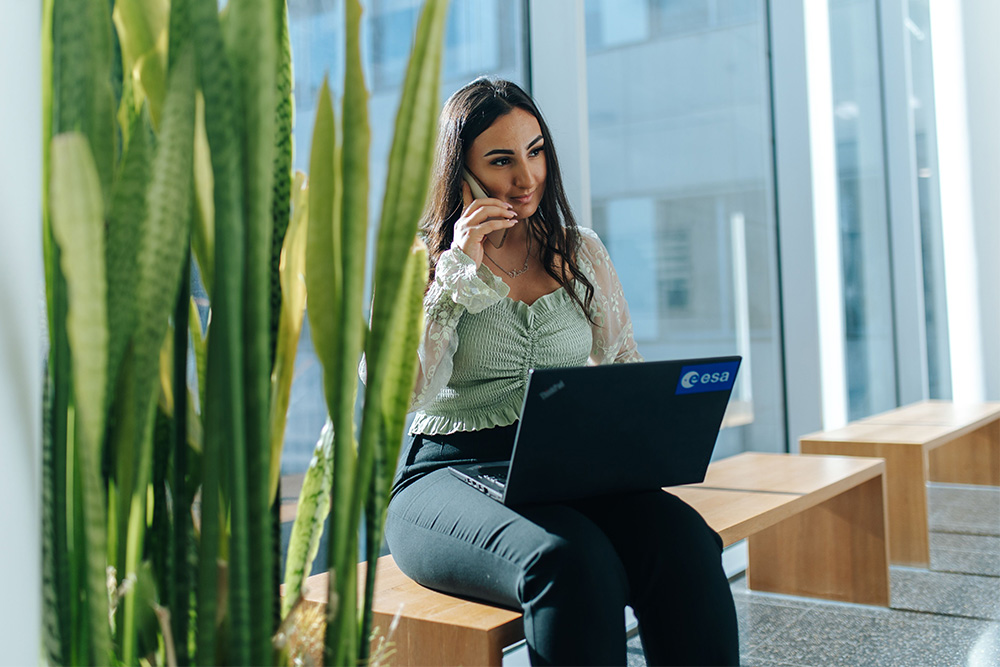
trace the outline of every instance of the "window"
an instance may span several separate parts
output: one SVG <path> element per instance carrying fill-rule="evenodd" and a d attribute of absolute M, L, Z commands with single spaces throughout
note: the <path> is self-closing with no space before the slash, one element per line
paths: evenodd
<path fill-rule="evenodd" d="M 874 0 L 829 0 L 834 129 L 835 134 L 844 313 L 848 419 L 853 420 L 895 407 L 897 403 L 891 274 L 887 208 L 877 4 Z"/>
<path fill-rule="evenodd" d="M 909 36 L 911 105 L 914 122 L 914 136 L 917 164 L 916 186 L 918 197 L 922 246 L 929 392 L 930 398 L 951 398 L 950 355 L 944 277 L 943 235 L 939 194 L 936 127 L 929 0 L 907 0 L 908 18 L 906 24 Z"/>
<path fill-rule="evenodd" d="M 729 423 L 742 427 L 724 429 L 715 453 L 721 458 L 743 450 L 780 450 L 785 444 L 776 279 L 777 275 L 766 13 L 763 0 L 639 0 L 624 2 L 589 0 L 586 5 L 588 105 L 593 226 L 608 247 L 628 298 L 640 351 L 648 360 L 738 354 L 744 357 Z"/>

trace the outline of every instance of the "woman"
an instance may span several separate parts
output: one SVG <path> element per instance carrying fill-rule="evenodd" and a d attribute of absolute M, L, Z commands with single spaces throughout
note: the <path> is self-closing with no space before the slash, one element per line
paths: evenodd
<path fill-rule="evenodd" d="M 414 404 L 418 408 L 399 467 L 388 512 L 386 538 L 397 564 L 411 578 L 429 587 L 522 610 L 532 664 L 625 664 L 626 646 L 623 607 L 631 605 L 637 617 L 647 661 L 652 664 L 738 664 L 737 619 L 728 583 L 721 566 L 721 541 L 696 512 L 669 493 L 659 491 L 511 509 L 474 490 L 448 472 L 449 464 L 509 459 L 529 368 L 640 361 L 623 292 L 606 250 L 594 232 L 576 226 L 566 198 L 548 128 L 531 98 L 513 83 L 480 78 L 453 94 L 442 111 L 431 199 L 422 225 L 431 256 L 432 278 L 425 297 L 426 327 Z M 480 185 L 489 196 L 474 197 L 470 182 Z M 609 443 L 609 454 L 627 443 Z"/>

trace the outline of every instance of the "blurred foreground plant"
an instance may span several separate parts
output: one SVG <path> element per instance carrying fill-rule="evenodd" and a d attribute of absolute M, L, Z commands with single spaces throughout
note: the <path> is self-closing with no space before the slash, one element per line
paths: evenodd
<path fill-rule="evenodd" d="M 363 513 L 370 559 L 378 554 L 391 479 L 416 368 L 427 260 L 414 234 L 427 190 L 435 128 L 446 0 L 426 0 L 400 104 L 378 236 L 370 329 L 363 315 L 368 186 L 368 97 L 360 65 L 360 2 L 346 0 L 345 82 L 339 131 L 328 87 L 323 86 L 313 138 L 310 183 L 291 175 L 291 61 L 285 0 L 230 0 L 222 14 L 213 0 L 44 0 L 45 192 L 43 227 L 50 348 L 46 371 L 43 510 L 45 646 L 51 664 L 271 664 L 284 661 L 273 640 L 279 629 L 277 492 L 286 412 L 307 287 L 311 288 L 309 315 L 332 424 L 307 476 L 289 559 L 286 601 L 293 604 L 314 556 L 324 512 L 334 515 L 328 560 L 332 575 L 324 660 L 346 665 L 367 659 L 373 566 L 358 610 L 356 556 Z M 361 427 L 354 424 L 358 361 L 364 349 L 369 365 Z M 208 312 L 190 296 L 195 268 L 209 297 Z"/>
<path fill-rule="evenodd" d="M 45 196 L 43 228 L 50 346 L 46 382 L 44 460 L 44 559 L 45 647 L 51 664 L 137 664 L 142 660 L 172 664 L 270 664 L 279 660 L 271 639 L 278 625 L 278 549 L 275 498 L 281 439 L 273 436 L 271 425 L 285 420 L 270 409 L 286 407 L 292 359 L 302 316 L 302 297 L 281 297 L 278 259 L 289 223 L 291 181 L 291 65 L 285 0 L 231 0 L 222 17 L 214 0 L 44 0 Z M 193 257 L 210 298 L 205 327 L 190 294 Z M 189 357 L 197 373 L 188 377 Z"/>

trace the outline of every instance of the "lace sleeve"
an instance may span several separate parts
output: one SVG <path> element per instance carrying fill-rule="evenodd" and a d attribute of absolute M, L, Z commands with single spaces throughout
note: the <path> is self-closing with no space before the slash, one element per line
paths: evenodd
<path fill-rule="evenodd" d="M 419 364 L 417 380 L 411 403 L 411 411 L 421 407 L 434 399 L 450 379 L 453 368 L 453 358 L 459 346 L 455 328 L 464 312 L 479 313 L 508 295 L 509 287 L 485 266 L 476 267 L 474 261 L 459 248 L 454 247 L 439 256 L 434 279 L 424 298 L 425 330 L 418 350 Z"/>
<path fill-rule="evenodd" d="M 578 265 L 594 286 L 594 295 L 589 314 L 593 320 L 592 329 L 593 342 L 589 360 L 591 364 L 635 362 L 644 361 L 635 343 L 631 318 L 621 285 L 606 248 L 593 230 L 580 227 L 581 241 L 578 256 Z"/>

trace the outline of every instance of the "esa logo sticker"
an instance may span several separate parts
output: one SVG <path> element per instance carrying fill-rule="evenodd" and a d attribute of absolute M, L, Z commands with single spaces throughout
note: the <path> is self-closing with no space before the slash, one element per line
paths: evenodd
<path fill-rule="evenodd" d="M 734 383 L 739 362 L 735 361 L 687 366 L 682 368 L 675 395 L 727 390 L 731 389 Z"/>

